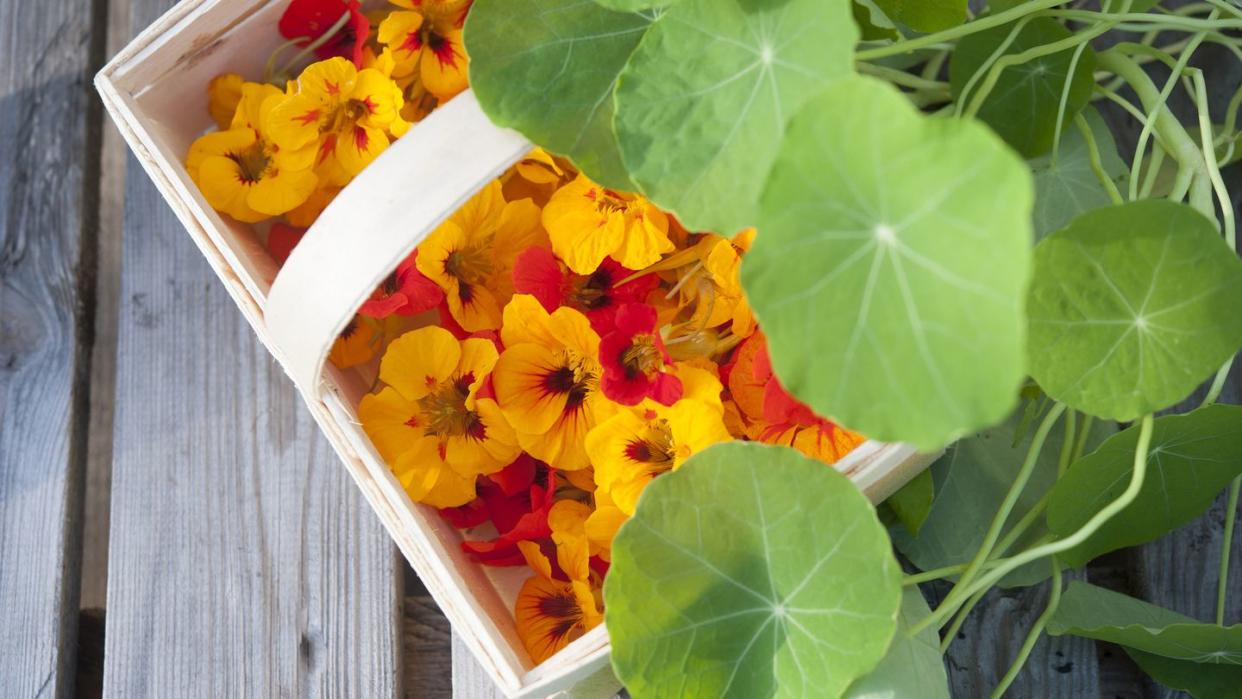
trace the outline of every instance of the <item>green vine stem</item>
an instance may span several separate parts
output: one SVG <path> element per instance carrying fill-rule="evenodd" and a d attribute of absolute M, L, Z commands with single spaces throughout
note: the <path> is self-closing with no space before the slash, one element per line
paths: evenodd
<path fill-rule="evenodd" d="M 1000 699 L 1016 678 L 1024 665 L 1047 624 L 1059 606 L 1062 589 L 1062 577 L 1060 564 L 1055 555 L 1051 558 L 1052 572 L 1052 584 L 1048 602 L 1044 610 L 1031 627 L 1017 656 L 1006 673 L 990 695 L 990 699 Z"/>
<path fill-rule="evenodd" d="M 1082 136 L 1087 146 L 1089 160 L 1093 173 L 1104 188 L 1113 204 L 1118 205 L 1125 203 L 1113 180 L 1104 169 L 1100 152 L 1095 136 L 1089 124 L 1082 114 L 1077 114 L 1074 120 L 1075 126 Z M 1163 149 L 1156 151 L 1157 156 L 1163 157 Z M 1090 419 L 1089 415 L 1084 419 Z"/>
<path fill-rule="evenodd" d="M 1219 566 L 1216 616 L 1215 620 L 1217 625 L 1224 625 L 1225 606 L 1227 597 L 1227 588 L 1233 533 L 1235 527 L 1240 491 L 1242 491 L 1242 476 L 1233 479 L 1230 487 L 1223 533 L 1222 546 Z"/>
<path fill-rule="evenodd" d="M 943 635 L 940 646 L 941 655 L 945 654 L 971 612 L 983 598 L 987 594 L 988 590 L 982 590 L 971 597 L 954 618 L 952 622 Z"/>
<path fill-rule="evenodd" d="M 1034 547 L 1014 556 L 1004 559 L 966 590 L 965 596 L 973 595 L 981 589 L 989 588 L 1013 570 L 1032 561 L 1058 554 L 1079 545 L 1095 533 L 1099 528 L 1136 499 L 1142 487 L 1146 474 L 1148 455 L 1154 423 L 1153 416 L 1149 414 L 1141 418 L 1140 431 L 1136 447 L 1132 477 L 1125 491 L 1097 513 L 1077 531 L 1068 537 Z M 943 604 L 908 632 L 912 637 L 932 624 L 941 624 L 954 610 Z"/>
<path fill-rule="evenodd" d="M 1004 25 L 1033 13 L 1063 4 L 1066 0 L 1033 0 L 1008 10 L 942 31 L 857 52 L 855 57 L 862 62 L 911 52 L 920 49 L 932 47 L 943 42 L 952 41 L 994 27 Z"/>
<path fill-rule="evenodd" d="M 991 555 L 1007 519 L 1015 506 L 1033 471 L 1048 434 L 1066 409 L 1064 404 L 1056 403 L 1044 418 L 1032 439 L 1027 455 L 1003 501 L 992 521 L 978 550 L 958 581 L 930 619 L 947 609 L 951 613 L 971 595 L 978 591 L 969 587 Z M 941 621 L 948 615 L 943 613 Z"/>

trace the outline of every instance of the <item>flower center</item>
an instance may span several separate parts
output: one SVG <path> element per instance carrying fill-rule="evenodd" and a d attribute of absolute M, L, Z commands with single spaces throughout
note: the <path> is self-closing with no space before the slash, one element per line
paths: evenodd
<path fill-rule="evenodd" d="M 566 353 L 557 369 L 553 370 L 544 377 L 544 390 L 551 394 L 568 396 L 564 412 L 570 412 L 579 408 L 585 401 L 591 390 L 591 384 L 595 378 L 594 374 L 583 367 L 582 362 Z"/>
<path fill-rule="evenodd" d="M 476 246 L 453 251 L 449 253 L 444 263 L 444 269 L 446 273 L 463 283 L 471 285 L 483 283 L 491 273 L 493 268 L 492 261 L 483 246 Z"/>
<path fill-rule="evenodd" d="M 627 379 L 633 379 L 641 375 L 645 375 L 649 378 L 658 373 L 663 365 L 663 357 L 656 345 L 655 336 L 648 333 L 635 335 L 630 345 L 621 351 L 620 361 Z"/>
<path fill-rule="evenodd" d="M 266 145 L 262 140 L 258 140 L 245 151 L 238 153 L 231 153 L 228 157 L 238 164 L 242 181 L 248 183 L 258 182 L 262 178 L 270 163 L 267 151 Z"/>
<path fill-rule="evenodd" d="M 585 310 L 595 310 L 607 307 L 611 302 L 611 290 L 612 284 L 611 273 L 601 269 L 590 275 L 577 284 L 572 294 L 572 301 Z"/>
<path fill-rule="evenodd" d="M 572 634 L 576 636 L 581 634 L 580 624 L 584 616 L 576 598 L 569 591 L 563 591 L 538 600 L 538 609 L 541 616 L 556 620 L 555 624 L 548 629 L 547 634 L 549 639 L 554 641 Z"/>
<path fill-rule="evenodd" d="M 650 473 L 654 476 L 671 468 L 676 453 L 669 424 L 666 419 L 658 419 L 650 422 L 647 430 L 641 439 L 632 440 L 626 445 L 625 454 L 632 461 L 647 465 Z"/>
<path fill-rule="evenodd" d="M 438 437 L 467 436 L 480 440 L 486 438 L 486 429 L 477 413 L 467 409 L 466 404 L 470 386 L 474 381 L 474 374 L 469 372 L 450 381 L 442 382 L 430 393 L 418 400 L 419 409 L 424 419 L 425 435 Z"/>

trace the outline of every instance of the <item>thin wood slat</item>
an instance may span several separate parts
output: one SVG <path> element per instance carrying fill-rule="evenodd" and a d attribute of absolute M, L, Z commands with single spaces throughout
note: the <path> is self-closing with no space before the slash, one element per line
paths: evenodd
<path fill-rule="evenodd" d="M 98 145 L 97 118 L 87 86 L 98 53 L 90 0 L 39 3 L 0 0 L 0 238 L 0 676 L 6 697 L 65 696 L 73 690 L 81 545 L 79 525 L 86 431 L 84 378 L 89 370 L 89 280 L 80 273 L 91 268 L 90 232 L 94 225 L 98 167 L 87 155 Z"/>
<path fill-rule="evenodd" d="M 151 183 L 137 175 L 128 180 L 121 307 L 104 691 L 108 696 L 394 696 L 398 690 L 399 568 L 393 545 L 363 501 L 280 370 L 253 335 Z M 159 3 L 135 3 L 135 22 L 143 27 Z"/>

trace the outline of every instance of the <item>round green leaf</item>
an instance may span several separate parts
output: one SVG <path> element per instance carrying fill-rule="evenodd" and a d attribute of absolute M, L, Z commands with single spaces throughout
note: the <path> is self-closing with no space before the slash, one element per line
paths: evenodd
<path fill-rule="evenodd" d="M 845 476 L 788 448 L 737 442 L 714 446 L 692 457 L 680 470 L 654 480 L 640 498 L 635 516 L 622 527 L 613 542 L 612 563 L 604 591 L 613 662 L 619 677 L 634 697 L 710 696 L 765 697 L 837 696 L 881 661 L 893 636 L 901 594 L 900 571 L 874 509 Z"/>
<path fill-rule="evenodd" d="M 1053 143 L 1064 84 L 1069 80 L 1074 48 L 1036 58 L 1023 64 L 1006 68 L 976 114 L 1024 156 L 1033 157 L 1049 151 Z M 1014 25 L 1006 24 L 962 37 L 953 53 L 950 66 L 950 86 L 954 97 L 969 104 L 975 91 L 985 82 L 982 76 L 968 95 L 963 93 L 972 78 L 982 67 L 986 74 L 992 56 L 1009 37 Z M 1093 90 L 1095 57 L 1094 51 L 1088 47 L 1081 55 L 1074 69 L 1063 125 L 1072 127 L 1073 118 L 1089 101 Z M 1036 18 L 1025 25 L 1002 55 L 1011 55 L 1071 37 L 1070 31 L 1051 18 Z"/>
<path fill-rule="evenodd" d="M 1035 274 L 1029 297 L 1031 374 L 1050 396 L 1088 414 L 1126 421 L 1165 408 L 1184 398 L 1242 346 L 1242 315 L 1237 312 L 1237 301 L 1242 295 L 1242 263 L 1221 239 L 1210 221 L 1189 207 L 1163 200 L 1152 200 L 1093 210 L 1039 243 L 1035 253 Z"/>
<path fill-rule="evenodd" d="M 1060 554 L 1061 559 L 1078 568 L 1103 553 L 1151 541 L 1191 521 L 1207 510 L 1221 490 L 1242 472 L 1242 406 L 1217 404 L 1187 414 L 1158 417 L 1154 422 L 1144 483 L 1135 501 L 1101 526 L 1092 536 L 1075 548 Z M 1052 490 L 1047 513 L 1048 529 L 1061 539 L 1071 535 L 1127 488 L 1131 478 L 1139 429 L 1136 425 L 1108 439 L 1097 450 L 1075 463 Z"/>
<path fill-rule="evenodd" d="M 851 72 L 857 35 L 849 0 L 679 0 L 654 24 L 627 64 L 616 92 L 617 112 L 615 122 L 624 162 L 640 189 L 656 203 L 675 213 L 690 230 L 709 230 L 730 234 L 754 224 L 758 199 L 767 172 L 780 145 L 786 119 L 833 80 Z"/>
<path fill-rule="evenodd" d="M 912 586 L 903 590 L 902 604 L 898 618 L 898 630 L 886 655 L 872 672 L 855 682 L 844 695 L 846 699 L 907 699 L 914 696 L 923 699 L 950 699 L 947 674 L 939 646 L 940 639 L 935 626 L 929 626 L 913 637 L 907 633 L 931 613 L 918 587 Z"/>
<path fill-rule="evenodd" d="M 916 31 L 926 33 L 941 31 L 961 24 L 966 20 L 968 0 L 874 0 L 875 4 L 891 19 L 907 26 Z"/>
<path fill-rule="evenodd" d="M 1046 627 L 1049 634 L 1056 635 L 1070 634 L 1110 642 L 1168 658 L 1203 663 L 1242 666 L 1242 625 L 1226 626 L 1202 623 L 1177 613 L 1116 592 L 1075 580 L 1064 593 L 1057 610 Z"/>
<path fill-rule="evenodd" d="M 607 9 L 622 12 L 635 12 L 664 7 L 670 4 L 674 0 L 592 0 L 597 4 Z"/>
<path fill-rule="evenodd" d="M 954 443 L 929 470 L 936 482 L 936 497 L 929 515 L 916 537 L 898 529 L 892 532 L 895 547 L 922 571 L 968 563 L 982 544 L 990 522 L 1004 500 L 1028 452 L 1035 426 L 1023 427 L 1023 411 L 1015 411 L 1005 422 Z M 1057 481 L 1059 454 L 1064 438 L 1063 418 L 1051 430 L 1040 453 L 1030 478 L 1008 519 L 1010 527 L 1024 517 L 1044 497 Z M 1042 559 L 1018 569 L 1001 581 L 1005 586 L 1020 586 L 1038 583 L 1050 575 L 1050 566 Z M 1117 431 L 1111 423 L 1096 420 L 1086 446 L 1093 448 Z M 1016 543 L 1013 551 L 1018 551 L 1048 533 L 1041 523 L 1036 523 Z"/>
<path fill-rule="evenodd" d="M 1234 664 L 1217 664 L 1206 662 L 1196 662 L 1169 658 L 1122 646 L 1125 651 L 1145 673 L 1164 686 L 1187 692 L 1195 699 L 1218 699 L 1222 697 L 1237 697 L 1242 686 L 1242 666 Z"/>
<path fill-rule="evenodd" d="M 1112 205 L 1108 191 L 1092 168 L 1090 150 L 1086 139 L 1077 125 L 1071 124 L 1062 135 L 1057 156 L 1045 155 L 1031 161 L 1036 193 L 1033 220 L 1036 237 L 1041 238 L 1066 226 L 1076 217 L 1088 211 Z M 1127 179 L 1128 168 L 1118 154 L 1113 136 L 1107 125 L 1094 109 L 1087 108 L 1084 113 L 1097 147 L 1105 174 L 1121 189 Z"/>
<path fill-rule="evenodd" d="M 475 0 L 464 33 L 470 58 L 470 82 L 482 108 L 494 123 L 520 131 L 531 140 L 552 151 L 570 157 L 583 172 L 605 186 L 621 189 L 635 188 L 623 167 L 611 121 L 614 113 L 613 92 L 619 73 L 652 21 L 655 13 L 614 12 L 585 0 Z"/>
<path fill-rule="evenodd" d="M 975 121 L 923 118 L 897 90 L 872 79 L 853 77 L 810 103 L 792 122 L 765 191 L 758 238 L 742 264 L 742 283 L 767 335 L 773 364 L 784 385 L 818 412 L 881 441 L 905 441 L 927 449 L 940 447 L 961 435 L 999 422 L 1013 406 L 1025 371 L 1023 305 L 1029 273 L 1031 186 L 1029 171 L 994 135 Z"/>

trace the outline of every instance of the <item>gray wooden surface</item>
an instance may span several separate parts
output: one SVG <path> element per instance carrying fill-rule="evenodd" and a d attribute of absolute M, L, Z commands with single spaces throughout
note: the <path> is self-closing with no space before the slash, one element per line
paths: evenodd
<path fill-rule="evenodd" d="M 88 81 L 104 59 L 173 2 L 162 0 L 0 0 L 0 697 L 75 696 L 333 695 L 482 698 L 498 696 L 398 555 L 299 404 L 291 386 L 253 337 L 168 209 L 103 118 Z M 1206 516 L 1158 542 L 1097 560 L 1082 576 L 1205 620 L 1213 615 L 1223 499 Z M 1117 647 L 1066 638 L 1041 641 L 1009 697 L 1173 697 L 1143 677 Z M 1043 607 L 1046 588 L 989 594 L 964 627 L 947 658 L 956 697 L 981 697 L 1003 674 L 1028 625 Z M 1214 66 L 1217 103 L 1242 80 L 1241 68 L 1206 46 L 1199 63 Z M 1229 618 L 1242 622 L 1242 568 L 1234 564 Z M 1133 143 L 1133 123 L 1116 118 L 1123 144 Z M 1242 192 L 1242 168 L 1226 172 L 1231 192 Z M 1225 399 L 1241 399 L 1237 371 Z M 1242 560 L 1241 536 L 1235 538 L 1235 560 Z"/>

